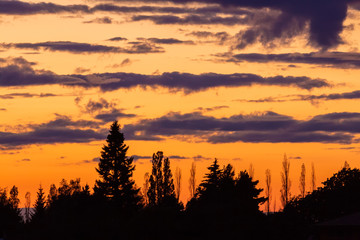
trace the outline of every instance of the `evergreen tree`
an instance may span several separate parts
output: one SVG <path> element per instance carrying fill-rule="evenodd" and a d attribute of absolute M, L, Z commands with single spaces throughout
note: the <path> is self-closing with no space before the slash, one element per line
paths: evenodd
<path fill-rule="evenodd" d="M 204 179 L 197 190 L 196 197 L 203 196 L 205 196 L 215 194 L 215 192 L 219 187 L 222 171 L 220 167 L 216 158 L 215 159 L 213 163 L 213 164 L 208 167 L 209 173 L 206 174 Z"/>
<path fill-rule="evenodd" d="M 96 180 L 94 190 L 95 194 L 101 195 L 111 200 L 115 200 L 124 207 L 137 207 L 140 203 L 141 199 L 139 195 L 139 189 L 135 187 L 135 183 L 132 177 L 135 166 L 133 166 L 133 158 L 126 156 L 129 147 L 124 142 L 124 135 L 120 131 L 120 126 L 116 120 L 110 127 L 110 133 L 107 137 L 107 144 L 103 146 L 100 161 L 98 167 L 96 170 L 100 176 L 100 180 Z"/>
<path fill-rule="evenodd" d="M 41 185 L 40 186 L 37 193 L 37 198 L 34 205 L 34 210 L 33 219 L 39 219 L 43 217 L 45 213 L 46 204 L 45 195 L 45 194 Z"/>

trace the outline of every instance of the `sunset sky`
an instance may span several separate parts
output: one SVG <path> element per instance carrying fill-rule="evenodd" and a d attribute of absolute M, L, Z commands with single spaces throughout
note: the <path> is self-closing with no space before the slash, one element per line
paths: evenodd
<path fill-rule="evenodd" d="M 307 190 L 310 185 L 311 163 L 315 165 L 317 186 L 342 167 L 345 160 L 353 167 L 360 167 L 360 70 L 360 0 L 174 0 L 170 1 L 158 0 L 54 0 L 50 2 L 0 0 L 0 160 L 0 187 L 19 186 L 21 201 L 27 191 L 31 192 L 33 202 L 40 183 L 47 192 L 51 183 L 58 184 L 63 177 L 68 180 L 79 177 L 83 185 L 87 183 L 92 187 L 97 176 L 95 168 L 110 125 L 115 120 L 119 121 L 130 149 L 128 153 L 135 158 L 136 169 L 134 176 L 138 186 L 142 187 L 144 174 L 151 171 L 151 157 L 154 152 L 161 151 L 170 158 L 173 171 L 178 167 L 182 170 L 182 201 L 187 201 L 189 197 L 188 182 L 190 166 L 194 160 L 197 166 L 197 184 L 201 180 L 207 168 L 216 157 L 222 165 L 232 163 L 237 173 L 252 164 L 260 187 L 264 187 L 265 169 L 271 169 L 274 197 L 279 207 L 281 163 L 285 153 L 290 161 L 291 194 L 299 194 L 300 167 L 304 162 L 307 172 Z"/>

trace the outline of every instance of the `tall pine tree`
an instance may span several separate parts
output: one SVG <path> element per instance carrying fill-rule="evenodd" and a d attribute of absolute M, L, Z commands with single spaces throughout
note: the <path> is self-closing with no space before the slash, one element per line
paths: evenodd
<path fill-rule="evenodd" d="M 116 120 L 110 127 L 110 133 L 107 137 L 106 143 L 103 147 L 99 164 L 96 170 L 100 174 L 100 179 L 96 181 L 94 189 L 95 194 L 104 196 L 119 203 L 123 208 L 137 208 L 141 201 L 139 190 L 135 185 L 135 183 L 132 177 L 135 166 L 133 166 L 133 157 L 127 157 L 128 146 L 124 142 L 124 135 L 120 131 L 120 126 Z"/>
<path fill-rule="evenodd" d="M 44 217 L 45 214 L 46 204 L 45 194 L 41 185 L 40 186 L 37 193 L 37 198 L 34 205 L 34 211 L 33 218 L 34 220 L 38 220 Z"/>

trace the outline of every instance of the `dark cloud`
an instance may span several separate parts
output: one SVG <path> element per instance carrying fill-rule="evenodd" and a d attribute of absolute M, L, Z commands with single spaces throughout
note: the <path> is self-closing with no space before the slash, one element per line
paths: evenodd
<path fill-rule="evenodd" d="M 82 74 L 88 72 L 89 72 L 92 70 L 90 69 L 79 67 L 75 69 L 74 72 L 76 74 Z"/>
<path fill-rule="evenodd" d="M 20 162 L 30 162 L 32 160 L 28 158 L 24 158 L 26 159 L 21 159 Z"/>
<path fill-rule="evenodd" d="M 58 84 L 67 86 L 96 87 L 100 87 L 102 91 L 111 91 L 119 89 L 127 89 L 136 87 L 149 88 L 154 88 L 163 87 L 173 92 L 180 91 L 187 93 L 202 91 L 218 87 L 247 87 L 257 85 L 291 87 L 296 87 L 302 89 L 310 90 L 316 88 L 329 87 L 333 86 L 325 80 L 321 79 L 313 79 L 306 77 L 277 76 L 264 78 L 258 75 L 244 73 L 226 74 L 206 73 L 198 75 L 187 73 L 171 72 L 173 73 L 164 73 L 160 75 L 146 75 L 120 72 L 116 73 L 107 73 L 84 75 L 57 75 L 51 72 L 42 70 L 35 70 L 32 66 L 15 65 L 10 62 L 8 65 L 0 63 L 0 86 L 4 87 L 9 86 L 44 85 L 49 84 Z"/>
<path fill-rule="evenodd" d="M 229 106 L 224 106 L 225 105 L 221 106 L 217 106 L 205 108 L 201 107 L 197 108 L 196 111 L 207 112 L 218 110 L 226 108 L 229 108 Z"/>
<path fill-rule="evenodd" d="M 125 59 L 120 63 L 119 64 L 115 64 L 107 66 L 107 68 L 117 68 L 121 67 L 130 66 L 133 62 L 131 59 L 127 58 Z"/>
<path fill-rule="evenodd" d="M 189 157 L 187 157 L 176 155 L 171 155 L 167 157 L 170 159 L 181 160 L 185 159 L 189 159 Z"/>
<path fill-rule="evenodd" d="M 148 156 L 136 155 L 132 155 L 132 156 L 134 160 L 134 161 L 146 159 L 152 159 L 152 156 Z"/>
<path fill-rule="evenodd" d="M 250 100 L 242 99 L 236 101 L 247 102 L 261 103 L 268 102 L 278 102 L 299 101 L 309 101 L 312 103 L 316 103 L 320 101 L 341 100 L 347 100 L 360 99 L 360 90 L 356 90 L 356 91 L 341 93 L 322 94 L 320 95 L 291 95 L 275 97 L 270 97 L 259 99 L 254 99 Z"/>
<path fill-rule="evenodd" d="M 194 36 L 200 39 L 215 39 L 215 42 L 218 44 L 222 45 L 226 42 L 232 39 L 232 36 L 226 32 L 216 32 L 216 33 L 205 31 L 194 31 L 185 35 L 190 36 Z"/>
<path fill-rule="evenodd" d="M 348 4 L 359 2 L 356 0 L 333 1 L 323 0 L 314 1 L 310 0 L 296 0 L 292 1 L 284 0 L 273 1 L 263 0 L 256 1 L 250 0 L 171 0 L 170 2 L 181 4 L 192 2 L 207 3 L 215 3 L 227 8 L 232 7 L 239 7 L 257 9 L 266 9 L 260 19 L 255 19 L 253 25 L 238 34 L 239 39 L 238 48 L 243 48 L 245 44 L 250 44 L 259 41 L 266 44 L 270 40 L 285 38 L 289 39 L 303 32 L 307 25 L 309 26 L 309 42 L 313 45 L 325 49 L 336 46 L 342 42 L 340 34 L 344 28 L 343 23 L 347 15 Z M 152 0 L 149 2 L 168 2 L 168 0 Z"/>
<path fill-rule="evenodd" d="M 0 14 L 27 15 L 31 14 L 84 13 L 93 13 L 98 11 L 116 13 L 144 13 L 146 12 L 164 15 L 145 15 L 141 14 L 133 17 L 133 21 L 148 20 L 152 21 L 158 24 L 223 24 L 227 25 L 248 24 L 248 27 L 237 34 L 237 42 L 234 47 L 240 49 L 246 47 L 247 45 L 259 42 L 265 45 L 269 45 L 276 40 L 289 41 L 294 37 L 309 30 L 309 43 L 322 49 L 326 49 L 337 46 L 343 42 L 340 36 L 344 28 L 343 23 L 347 15 L 348 5 L 357 8 L 359 0 L 319 0 L 315 1 L 309 0 L 279 0 L 275 1 L 263 0 L 254 1 L 250 0 L 154 0 L 141 1 L 146 3 L 153 2 L 161 3 L 170 2 L 178 4 L 185 4 L 191 2 L 206 3 L 211 4 L 201 8 L 178 6 L 171 7 L 167 6 L 163 7 L 157 6 L 120 6 L 112 4 L 99 4 L 93 7 L 85 5 L 60 5 L 52 3 L 32 3 L 17 1 L 3 1 L 0 1 Z M 219 16 L 223 14 L 231 14 L 231 16 Z M 256 10 L 261 14 L 252 14 Z M 186 14 L 186 16 L 175 16 L 175 14 L 180 15 Z M 111 1 L 114 2 L 123 2 L 121 1 Z"/>
<path fill-rule="evenodd" d="M 181 40 L 173 38 L 147 38 L 146 40 L 156 44 L 167 44 L 171 45 L 176 44 L 194 44 L 194 42 L 189 40 Z M 143 38 L 138 38 L 139 40 L 143 40 L 145 39 Z"/>
<path fill-rule="evenodd" d="M 183 91 L 186 93 L 196 92 L 218 87 L 240 87 L 258 85 L 278 86 L 289 87 L 295 87 L 308 90 L 315 88 L 328 87 L 332 86 L 326 80 L 320 79 L 313 79 L 306 77 L 289 77 L 279 76 L 264 78 L 258 75 L 252 74 L 243 74 L 239 73 L 235 74 L 225 74 L 207 73 L 198 75 L 186 73 L 171 72 L 173 73 L 164 73 L 160 75 L 145 75 L 129 73 L 112 73 L 96 74 L 85 76 L 76 76 L 88 82 L 89 85 L 97 85 L 104 91 L 109 91 L 122 88 L 130 88 L 139 86 L 145 88 L 150 87 L 154 88 L 159 87 L 167 88 L 172 91 Z M 107 82 L 106 79 L 111 79 L 111 82 Z"/>
<path fill-rule="evenodd" d="M 312 64 L 328 66 L 340 68 L 356 68 L 360 67 L 360 53 L 352 52 L 313 52 L 309 53 L 295 53 L 273 54 L 250 53 L 246 54 L 237 54 L 233 55 L 228 53 L 215 55 L 224 59 L 228 62 L 233 62 L 237 63 L 242 62 L 246 62 L 267 63 L 272 62 L 295 63 Z"/>
<path fill-rule="evenodd" d="M 193 160 L 196 161 L 211 160 L 213 159 L 211 158 L 205 157 L 201 155 L 197 155 L 193 157 Z"/>
<path fill-rule="evenodd" d="M 7 109 L 5 108 L 0 108 L 0 111 L 7 111 Z"/>
<path fill-rule="evenodd" d="M 129 40 L 127 38 L 119 37 L 113 37 L 115 38 L 111 38 L 106 41 L 124 41 Z"/>
<path fill-rule="evenodd" d="M 87 21 L 82 22 L 88 24 L 91 23 L 106 24 L 112 24 L 113 22 L 112 18 L 110 17 L 102 17 L 100 18 L 96 18 L 92 20 L 88 21 Z"/>
<path fill-rule="evenodd" d="M 95 118 L 96 119 L 100 120 L 104 122 L 112 122 L 118 119 L 123 118 L 132 118 L 138 116 L 135 114 L 127 114 L 120 111 L 122 110 L 117 109 L 113 109 L 109 112 L 101 113 L 96 115 Z"/>
<path fill-rule="evenodd" d="M 87 129 L 83 130 L 79 129 L 73 129 L 65 127 L 57 127 L 53 128 L 39 127 L 26 132 L 17 133 L 9 132 L 0 132 L 0 145 L 7 147 L 27 145 L 36 144 L 45 144 L 68 143 L 85 143 L 98 140 L 104 140 L 105 134 L 100 133 L 93 131 L 95 130 Z"/>
<path fill-rule="evenodd" d="M 59 51 L 64 52 L 68 52 L 77 54 L 88 53 L 119 53 L 136 54 L 157 53 L 164 52 L 162 48 L 150 43 L 141 43 L 133 44 L 125 48 L 110 46 L 94 44 L 73 42 L 67 41 L 57 41 L 55 42 L 51 42 L 29 43 L 4 43 L 0 44 L 1 47 L 6 48 L 28 49 L 35 50 Z"/>
<path fill-rule="evenodd" d="M 66 13 L 79 13 L 77 12 L 89 13 L 90 11 L 89 7 L 85 5 L 60 5 L 52 3 L 43 3 L 45 2 L 37 3 L 32 3 L 13 0 L 0 0 L 0 14 L 13 15 L 20 15 L 43 14 Z"/>
<path fill-rule="evenodd" d="M 151 21 L 156 24 L 163 25 L 173 24 L 190 25 L 209 25 L 218 24 L 231 26 L 239 24 L 243 24 L 247 23 L 247 20 L 243 18 L 233 16 L 227 17 L 213 16 L 195 15 L 191 14 L 183 17 L 179 16 L 171 15 L 138 15 L 131 17 L 132 21 L 142 21 L 147 20 Z"/>
<path fill-rule="evenodd" d="M 92 114 L 92 113 L 97 112 L 102 110 L 113 109 L 116 105 L 116 104 L 112 102 L 108 102 L 106 99 L 102 98 L 101 98 L 97 101 L 95 101 L 91 99 L 88 102 L 84 107 L 84 112 Z"/>
<path fill-rule="evenodd" d="M 303 158 L 299 156 L 293 156 L 295 157 L 290 156 L 289 159 L 299 160 Z"/>
<path fill-rule="evenodd" d="M 55 94 L 49 93 L 42 93 L 38 94 L 28 93 L 9 93 L 11 94 L 6 94 L 0 95 L 0 99 L 7 99 L 24 98 L 30 98 L 37 97 L 41 98 L 46 97 L 53 97 L 60 96 Z"/>
<path fill-rule="evenodd" d="M 236 115 L 226 118 L 217 118 L 203 115 L 198 112 L 185 114 L 175 113 L 170 113 L 162 117 L 154 119 L 144 119 L 135 124 L 131 124 L 125 125 L 123 129 L 128 139 L 139 140 L 162 140 L 168 137 L 181 137 L 187 139 L 192 139 L 196 137 L 208 142 L 213 143 L 250 142 L 256 143 L 265 142 L 271 143 L 284 142 L 291 142 L 295 143 L 308 142 L 333 143 L 350 144 L 348 143 L 356 142 L 355 135 L 360 133 L 360 113 L 332 113 L 316 116 L 308 120 L 297 120 L 289 116 L 279 114 L 272 112 L 266 112 L 262 114 Z"/>
<path fill-rule="evenodd" d="M 216 6 L 194 7 L 174 6 L 170 7 L 166 6 L 152 6 L 148 5 L 140 6 L 135 6 L 131 7 L 127 6 L 120 6 L 112 4 L 99 4 L 92 8 L 91 9 L 92 12 L 100 11 L 104 12 L 119 13 L 123 14 L 124 13 L 150 13 L 176 15 L 185 14 L 200 15 L 205 17 L 211 15 L 221 14 L 234 15 L 242 16 L 244 18 L 253 15 L 251 11 L 242 8 L 230 7 L 232 8 L 227 8 Z"/>
<path fill-rule="evenodd" d="M 96 128 L 100 128 L 102 123 L 98 122 L 89 120 L 73 120 L 68 116 L 61 115 L 57 114 L 55 114 L 57 118 L 46 123 L 38 124 L 31 124 L 26 127 L 30 127 L 32 129 L 40 129 L 61 128 L 71 128 L 76 129 L 81 128 L 79 129 Z"/>

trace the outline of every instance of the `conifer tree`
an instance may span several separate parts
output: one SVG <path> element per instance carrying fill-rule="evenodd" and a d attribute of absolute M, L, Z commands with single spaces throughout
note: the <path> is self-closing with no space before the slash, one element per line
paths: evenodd
<path fill-rule="evenodd" d="M 218 163 L 216 157 L 213 163 L 213 164 L 208 167 L 209 173 L 208 172 L 205 176 L 205 178 L 199 186 L 197 194 L 200 195 L 207 193 L 210 193 L 217 189 L 219 186 L 221 176 L 222 172 Z"/>
<path fill-rule="evenodd" d="M 127 157 L 128 146 L 124 142 L 124 135 L 120 131 L 120 126 L 116 120 L 110 127 L 110 133 L 107 137 L 107 144 L 103 146 L 99 164 L 96 170 L 100 176 L 100 180 L 96 180 L 94 190 L 95 194 L 101 195 L 111 200 L 117 201 L 119 203 L 124 207 L 137 207 L 140 203 L 139 189 L 135 187 L 135 183 L 132 177 L 135 166 L 133 166 L 133 157 Z"/>
<path fill-rule="evenodd" d="M 34 210 L 33 219 L 38 219 L 43 217 L 45 213 L 46 203 L 45 194 L 41 185 L 40 186 L 37 193 L 37 198 L 34 205 Z"/>

